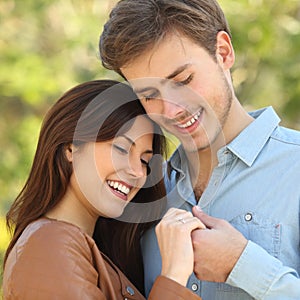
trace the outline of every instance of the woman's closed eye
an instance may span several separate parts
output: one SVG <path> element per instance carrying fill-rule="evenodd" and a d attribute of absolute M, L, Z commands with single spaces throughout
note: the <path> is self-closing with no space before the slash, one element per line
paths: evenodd
<path fill-rule="evenodd" d="M 144 164 L 147 168 L 149 165 L 149 161 L 144 160 L 146 159 L 141 159 L 142 164 Z"/>
<path fill-rule="evenodd" d="M 120 153 L 125 155 L 128 154 L 128 151 L 124 148 L 119 145 L 115 144 L 112 146 Z"/>
<path fill-rule="evenodd" d="M 143 159 L 141 159 L 142 164 L 143 164 L 146 169 L 147 177 L 151 172 L 150 164 L 150 160 L 148 161 L 147 161 Z"/>

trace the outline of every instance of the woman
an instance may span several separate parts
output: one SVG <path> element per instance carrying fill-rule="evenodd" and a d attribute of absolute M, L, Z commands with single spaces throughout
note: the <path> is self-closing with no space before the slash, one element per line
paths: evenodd
<path fill-rule="evenodd" d="M 127 261 L 136 266 L 140 264 L 139 237 L 162 213 L 164 191 L 160 165 L 151 168 L 151 161 L 156 154 L 163 155 L 163 139 L 158 127 L 148 118 L 132 90 L 127 85 L 108 80 L 102 81 L 98 80 L 81 84 L 64 94 L 47 114 L 43 123 L 35 156 L 30 174 L 24 187 L 7 214 L 7 222 L 10 228 L 14 228 L 14 234 L 5 256 L 3 284 L 4 299 L 145 299 L 125 276 L 118 266 L 141 286 L 141 268 L 133 272 Z M 153 286 L 149 299 L 200 299 L 184 287 L 193 268 L 193 253 L 190 235 L 192 230 L 203 227 L 200 221 L 189 213 L 175 209 L 169 210 L 157 227 L 157 234 L 162 256 L 163 265 L 162 272 Z M 95 236 L 98 242 L 99 248 L 92 237 L 96 223 Z M 176 239 L 171 238 L 170 232 L 176 232 Z M 178 263 L 183 256 L 186 260 L 185 264 Z M 122 222 L 115 219 L 120 218 Z"/>

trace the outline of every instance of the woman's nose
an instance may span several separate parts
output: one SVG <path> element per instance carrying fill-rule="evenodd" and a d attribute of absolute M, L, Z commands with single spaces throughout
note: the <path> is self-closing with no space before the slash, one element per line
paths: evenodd
<path fill-rule="evenodd" d="M 140 158 L 136 158 L 134 159 L 130 159 L 128 163 L 128 174 L 136 178 L 140 178 L 146 176 L 147 170 L 146 165 L 145 165 L 141 162 Z"/>

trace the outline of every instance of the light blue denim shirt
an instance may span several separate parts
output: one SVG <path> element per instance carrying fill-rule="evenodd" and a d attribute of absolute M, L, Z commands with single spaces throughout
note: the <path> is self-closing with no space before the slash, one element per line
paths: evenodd
<path fill-rule="evenodd" d="M 218 166 L 214 169 L 208 185 L 198 204 L 204 212 L 215 217 L 227 220 L 248 239 L 248 243 L 241 256 L 227 279 L 226 283 L 215 283 L 198 280 L 193 273 L 190 277 L 187 286 L 205 300 L 243 300 L 254 299 L 275 300 L 300 299 L 300 231 L 300 132 L 278 126 L 280 120 L 273 109 L 270 107 L 250 114 L 256 119 L 246 128 L 229 144 L 218 151 Z M 197 204 L 190 181 L 187 161 L 183 150 L 180 146 L 170 159 L 171 171 L 170 178 L 165 174 L 168 197 L 168 205 L 191 210 L 193 206 Z M 161 273 L 161 258 L 154 230 L 150 229 L 144 236 L 142 241 L 145 275 L 145 285 L 147 296 L 156 277 Z"/>

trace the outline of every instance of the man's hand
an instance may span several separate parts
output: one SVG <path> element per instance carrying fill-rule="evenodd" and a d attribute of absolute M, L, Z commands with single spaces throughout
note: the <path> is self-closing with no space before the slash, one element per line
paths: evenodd
<path fill-rule="evenodd" d="M 201 280 L 219 282 L 225 282 L 230 273 L 243 251 L 247 244 L 247 239 L 238 231 L 227 222 L 227 221 L 209 216 L 194 206 L 193 211 L 194 216 L 198 217 L 207 228 L 208 229 L 197 229 L 192 232 L 192 237 L 194 252 L 194 274 Z"/>

